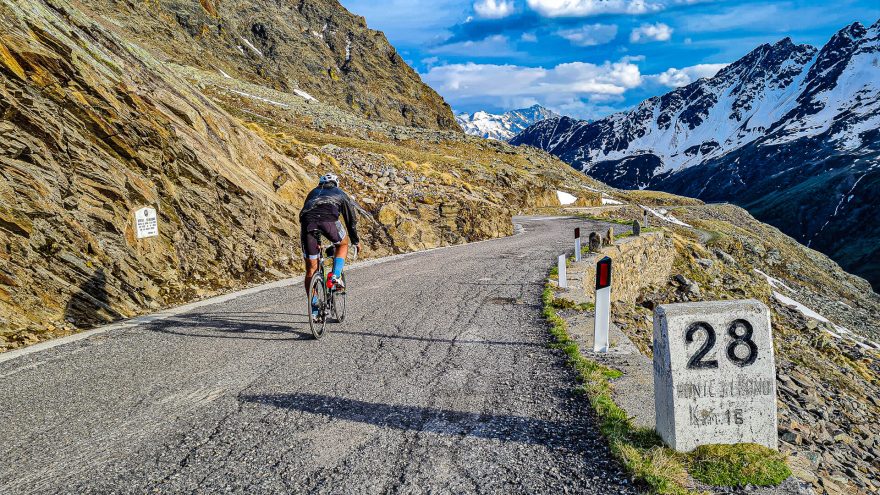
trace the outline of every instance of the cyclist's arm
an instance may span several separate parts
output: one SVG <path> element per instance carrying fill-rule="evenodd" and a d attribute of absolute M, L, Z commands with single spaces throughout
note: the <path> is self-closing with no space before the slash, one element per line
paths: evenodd
<path fill-rule="evenodd" d="M 347 229 L 351 239 L 351 244 L 358 245 L 360 241 L 357 231 L 357 208 L 355 203 L 348 195 L 343 192 L 344 200 L 340 209 Z"/>

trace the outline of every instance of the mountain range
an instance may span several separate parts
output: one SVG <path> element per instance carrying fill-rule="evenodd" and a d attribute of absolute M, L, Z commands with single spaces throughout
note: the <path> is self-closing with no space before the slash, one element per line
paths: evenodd
<path fill-rule="evenodd" d="M 479 111 L 472 114 L 460 113 L 456 115 L 456 121 L 465 133 L 476 136 L 503 141 L 508 141 L 523 130 L 536 123 L 549 118 L 559 117 L 556 113 L 540 105 L 534 105 L 528 108 L 513 110 L 500 114 L 494 114 L 483 111 Z"/>
<path fill-rule="evenodd" d="M 880 22 L 868 27 L 856 22 L 839 31 L 822 48 L 795 44 L 788 37 L 776 43 L 761 45 L 711 78 L 702 79 L 663 95 L 651 98 L 631 109 L 593 122 L 579 121 L 564 117 L 548 119 L 529 127 L 510 142 L 543 148 L 591 176 L 613 186 L 631 189 L 654 189 L 716 202 L 731 202 L 747 208 L 757 218 L 775 226 L 806 245 L 830 255 L 846 269 L 868 279 L 875 287 L 880 287 L 880 222 L 876 221 L 880 200 Z"/>

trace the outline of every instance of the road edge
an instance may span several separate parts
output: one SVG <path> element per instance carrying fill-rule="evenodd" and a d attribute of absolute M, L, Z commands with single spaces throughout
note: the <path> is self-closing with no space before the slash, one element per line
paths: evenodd
<path fill-rule="evenodd" d="M 49 340 L 26 347 L 0 353 L 0 364 L 17 359 L 22 357 L 86 339 L 92 336 L 122 329 L 133 328 L 183 314 L 203 307 L 230 301 L 239 298 L 270 290 L 288 287 L 302 282 L 304 276 L 300 275 L 243 289 L 170 308 L 160 311 L 127 319 L 62 337 Z M 496 241 L 519 235 L 525 232 L 521 223 L 514 222 L 514 233 L 510 236 L 506 236 L 460 244 L 439 247 L 387 256 L 353 263 L 346 270 L 356 270 L 390 262 L 409 257 L 460 247 Z M 565 216 L 558 217 L 536 217 L 538 221 L 551 219 L 568 218 Z"/>

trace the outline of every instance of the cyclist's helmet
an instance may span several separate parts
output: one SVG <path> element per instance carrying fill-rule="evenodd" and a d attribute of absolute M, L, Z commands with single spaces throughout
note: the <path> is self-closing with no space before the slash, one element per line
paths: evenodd
<path fill-rule="evenodd" d="M 319 186 L 327 185 L 332 183 L 333 187 L 338 187 L 339 184 L 339 180 L 336 174 L 328 173 L 328 174 L 322 175 L 319 180 Z"/>

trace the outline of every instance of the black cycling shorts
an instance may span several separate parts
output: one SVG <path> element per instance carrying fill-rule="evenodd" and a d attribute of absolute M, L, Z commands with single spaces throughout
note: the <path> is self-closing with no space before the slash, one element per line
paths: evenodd
<path fill-rule="evenodd" d="M 301 227 L 301 237 L 303 253 L 304 257 L 310 259 L 318 259 L 320 246 L 315 236 L 309 234 L 310 231 L 317 230 L 334 245 L 339 245 L 346 235 L 345 229 L 340 221 L 305 221 Z"/>

